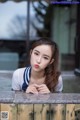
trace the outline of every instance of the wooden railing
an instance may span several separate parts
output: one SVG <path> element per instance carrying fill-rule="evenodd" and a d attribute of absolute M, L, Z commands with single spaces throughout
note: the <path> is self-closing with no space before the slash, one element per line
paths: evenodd
<path fill-rule="evenodd" d="M 4 92 L 0 92 L 0 109 L 1 113 L 0 116 L 0 120 L 75 120 L 77 116 L 75 116 L 75 111 L 77 110 L 77 106 L 78 106 L 78 110 L 80 110 L 80 94 L 66 94 L 61 93 L 47 94 L 43 95 L 39 94 L 39 95 L 28 94 L 20 92 L 16 92 L 16 93 L 12 91 L 2 91 Z M 78 119 L 80 120 L 80 118 Z M 4 118 L 6 119 L 3 119 Z"/>

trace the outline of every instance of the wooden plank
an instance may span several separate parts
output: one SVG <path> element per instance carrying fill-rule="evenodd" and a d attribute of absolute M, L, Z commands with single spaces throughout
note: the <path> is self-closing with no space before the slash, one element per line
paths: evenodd
<path fill-rule="evenodd" d="M 42 115 L 42 120 L 50 120 L 50 115 L 49 104 L 43 104 Z"/>
<path fill-rule="evenodd" d="M 51 104 L 51 106 L 50 110 L 51 108 L 50 113 L 50 120 L 61 120 L 66 119 L 64 117 L 66 116 L 63 116 L 62 112 L 64 109 L 64 104 Z"/>
<path fill-rule="evenodd" d="M 18 104 L 18 115 L 17 120 L 33 120 L 33 104 Z"/>
<path fill-rule="evenodd" d="M 1 104 L 1 119 L 2 120 L 2 118 L 4 118 L 8 120 L 17 120 L 17 115 L 16 117 L 17 111 L 17 109 L 15 105 L 13 104 Z"/>
<path fill-rule="evenodd" d="M 56 117 L 56 110 L 57 104 L 49 104 L 49 112 L 50 120 L 57 120 Z"/>
<path fill-rule="evenodd" d="M 33 105 L 34 119 L 32 120 L 49 120 L 50 116 L 49 118 L 49 104 L 35 104 Z"/>
<path fill-rule="evenodd" d="M 34 120 L 42 120 L 42 115 L 43 105 L 41 104 L 34 104 L 33 108 L 34 106 Z"/>
<path fill-rule="evenodd" d="M 70 119 L 74 120 L 75 118 L 75 104 L 67 104 L 66 107 L 66 120 L 72 120 Z"/>

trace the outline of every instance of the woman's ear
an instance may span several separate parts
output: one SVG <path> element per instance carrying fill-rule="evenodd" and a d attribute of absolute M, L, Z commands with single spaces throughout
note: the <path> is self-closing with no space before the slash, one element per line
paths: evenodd
<path fill-rule="evenodd" d="M 54 60 L 53 58 L 50 62 L 51 65 L 54 61 Z"/>
<path fill-rule="evenodd" d="M 30 51 L 30 57 L 32 53 L 32 48 Z"/>

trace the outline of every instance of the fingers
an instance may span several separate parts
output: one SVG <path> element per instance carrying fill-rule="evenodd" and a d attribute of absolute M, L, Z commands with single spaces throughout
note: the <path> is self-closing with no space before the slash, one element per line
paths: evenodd
<path fill-rule="evenodd" d="M 34 84 L 30 84 L 32 85 L 29 85 L 26 91 L 26 93 L 31 93 L 35 94 L 42 93 L 40 94 L 50 93 L 50 91 L 46 85 L 44 84 L 40 85 Z"/>
<path fill-rule="evenodd" d="M 35 89 L 34 85 L 29 85 L 26 91 L 26 93 L 29 93 L 38 94 L 38 92 L 36 88 Z"/>
<path fill-rule="evenodd" d="M 38 92 L 33 90 L 31 90 L 27 93 L 38 94 Z"/>
<path fill-rule="evenodd" d="M 38 92 L 42 94 L 46 93 L 50 93 L 50 91 L 46 85 L 44 84 L 40 85 L 38 88 Z"/>

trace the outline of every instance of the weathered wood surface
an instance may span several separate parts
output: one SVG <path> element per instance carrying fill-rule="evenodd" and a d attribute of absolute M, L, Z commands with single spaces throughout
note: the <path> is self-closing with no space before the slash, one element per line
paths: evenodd
<path fill-rule="evenodd" d="M 76 117 L 79 119 L 77 120 L 80 120 L 80 114 L 78 111 L 80 111 L 80 104 L 5 104 L 1 103 L 0 106 L 0 111 L 1 113 L 0 120 L 73 120 L 71 119 L 76 120 Z M 76 109 L 78 105 L 78 109 L 77 113 L 79 113 L 79 116 L 76 116 L 75 115 Z"/>
<path fill-rule="evenodd" d="M 0 120 L 4 120 L 2 118 L 3 116 L 5 119 L 6 120 L 35 120 L 39 119 L 38 120 L 68 120 L 66 119 L 71 120 L 73 117 L 73 120 L 78 118 L 76 117 L 75 116 L 75 111 L 80 111 L 80 94 L 69 94 L 57 93 L 41 95 L 42 94 L 36 95 L 32 94 L 28 94 L 20 92 L 8 91 L 2 91 L 4 92 L 0 92 L 0 112 L 1 112 L 0 116 Z M 5 117 L 8 117 L 8 119 L 6 118 Z"/>

